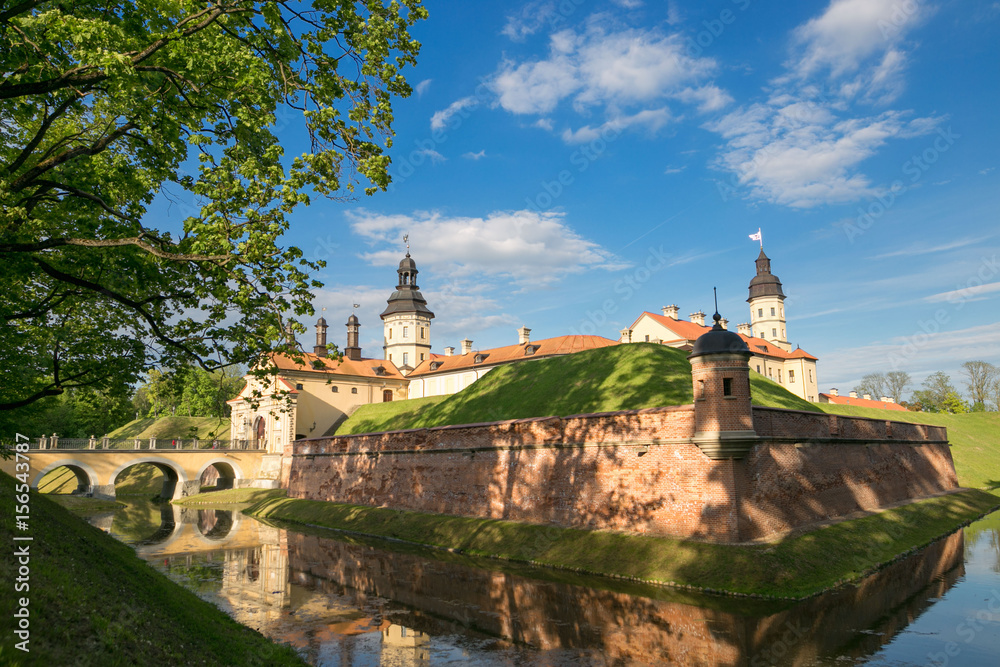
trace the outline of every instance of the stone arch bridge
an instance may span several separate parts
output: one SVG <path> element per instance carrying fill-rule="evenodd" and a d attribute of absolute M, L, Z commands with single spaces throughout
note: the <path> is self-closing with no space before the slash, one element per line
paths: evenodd
<path fill-rule="evenodd" d="M 42 477 L 54 469 L 65 466 L 76 475 L 78 487 L 76 492 L 111 499 L 115 498 L 115 481 L 122 471 L 141 462 L 155 465 L 166 476 L 161 496 L 174 499 L 198 493 L 202 476 L 210 467 L 215 467 L 219 476 L 219 486 L 223 488 L 247 486 L 275 486 L 277 477 L 274 464 L 280 465 L 280 455 L 268 455 L 265 450 L 228 449 L 132 450 L 110 449 L 32 449 L 22 454 L 29 459 L 28 478 L 32 489 L 36 489 Z M 0 460 L 0 469 L 9 474 L 23 473 L 23 457 L 21 470 L 14 470 L 18 459 Z"/>

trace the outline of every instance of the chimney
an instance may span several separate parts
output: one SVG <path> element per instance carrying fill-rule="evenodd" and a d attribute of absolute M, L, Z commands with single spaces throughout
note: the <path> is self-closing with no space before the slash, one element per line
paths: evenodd
<path fill-rule="evenodd" d="M 849 397 L 852 398 L 858 398 L 858 395 L 856 391 L 850 391 L 849 393 Z"/>
<path fill-rule="evenodd" d="M 705 312 L 699 311 L 690 315 L 690 321 L 700 326 L 705 326 Z"/>
<path fill-rule="evenodd" d="M 725 330 L 728 330 L 728 320 L 725 318 L 721 318 L 720 323 L 721 327 Z"/>
<path fill-rule="evenodd" d="M 889 398 L 885 396 L 881 396 L 879 400 L 886 403 L 890 402 L 890 400 Z"/>
<path fill-rule="evenodd" d="M 894 397 L 887 397 L 883 399 L 884 401 L 888 403 L 893 404 L 895 403 L 895 401 Z"/>
<path fill-rule="evenodd" d="M 455 348 L 450 346 L 444 348 L 444 352 L 445 356 L 449 357 L 454 355 L 455 349 Z"/>
<path fill-rule="evenodd" d="M 348 359 L 357 361 L 361 360 L 361 349 L 359 345 L 359 319 L 352 313 L 347 322 L 347 346 L 345 347 L 344 354 Z"/>
<path fill-rule="evenodd" d="M 530 342 L 530 337 L 531 329 L 523 326 L 517 330 L 519 338 L 519 344 L 524 345 Z"/>
<path fill-rule="evenodd" d="M 316 324 L 316 344 L 314 347 L 314 354 L 320 357 L 326 357 L 328 353 L 327 348 L 327 323 L 324 317 L 320 317 Z"/>
<path fill-rule="evenodd" d="M 863 399 L 866 400 L 871 400 L 871 395 L 867 393 L 866 393 L 864 394 L 863 395 Z"/>
<path fill-rule="evenodd" d="M 748 337 L 752 337 L 752 332 L 750 323 L 739 323 L 738 326 L 738 334 Z"/>
<path fill-rule="evenodd" d="M 631 330 L 627 328 L 620 330 L 620 337 L 619 342 L 624 343 L 631 343 Z"/>
<path fill-rule="evenodd" d="M 830 391 L 830 395 L 835 397 L 839 396 L 839 393 L 837 388 L 832 388 Z"/>
<path fill-rule="evenodd" d="M 672 319 L 677 320 L 679 316 L 679 307 L 676 305 L 670 305 L 662 308 L 662 313 L 663 315 Z"/>
<path fill-rule="evenodd" d="M 473 341 L 467 338 L 460 341 L 462 353 L 464 355 L 470 353 L 472 350 Z"/>

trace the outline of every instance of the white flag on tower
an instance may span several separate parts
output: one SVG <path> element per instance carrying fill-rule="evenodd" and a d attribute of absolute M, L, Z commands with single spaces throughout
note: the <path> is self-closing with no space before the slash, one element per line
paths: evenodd
<path fill-rule="evenodd" d="M 762 234 L 760 229 L 758 229 L 758 232 L 754 234 L 749 235 L 750 240 L 753 240 L 762 241 Z"/>

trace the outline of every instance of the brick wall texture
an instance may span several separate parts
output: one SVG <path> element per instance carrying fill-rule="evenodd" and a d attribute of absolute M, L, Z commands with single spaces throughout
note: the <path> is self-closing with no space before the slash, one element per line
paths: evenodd
<path fill-rule="evenodd" d="M 786 410 L 753 408 L 753 424 L 761 440 L 743 460 L 711 460 L 690 441 L 696 425 L 693 405 L 634 411 L 521 420 L 295 441 L 286 446 L 282 467 L 282 485 L 292 497 L 458 515 L 731 542 L 762 538 L 820 521 L 951 490 L 958 486 L 944 428 Z"/>

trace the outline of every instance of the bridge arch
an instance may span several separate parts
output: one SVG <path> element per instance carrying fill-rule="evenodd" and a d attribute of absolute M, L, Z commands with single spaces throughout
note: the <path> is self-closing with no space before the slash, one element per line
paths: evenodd
<path fill-rule="evenodd" d="M 31 484 L 31 488 L 37 490 L 39 482 L 51 471 L 61 467 L 66 467 L 72 471 L 77 478 L 78 486 L 77 493 L 89 493 L 93 491 L 94 487 L 100 484 L 99 477 L 92 467 L 76 459 L 68 458 L 51 463 L 43 468 L 39 473 L 37 473 Z"/>
<path fill-rule="evenodd" d="M 164 474 L 165 480 L 160 496 L 166 498 L 174 498 L 189 480 L 181 466 L 171 460 L 161 457 L 147 456 L 133 458 L 115 468 L 109 477 L 108 484 L 113 488 L 118 477 L 124 470 L 138 464 L 147 463 L 155 466 Z"/>
<path fill-rule="evenodd" d="M 223 483 L 218 484 L 218 488 L 235 488 L 235 480 L 243 480 L 245 476 L 240 466 L 234 459 L 227 457 L 217 457 L 208 461 L 200 468 L 195 479 L 200 481 L 208 469 L 213 467 L 219 472 L 219 480 Z"/>

